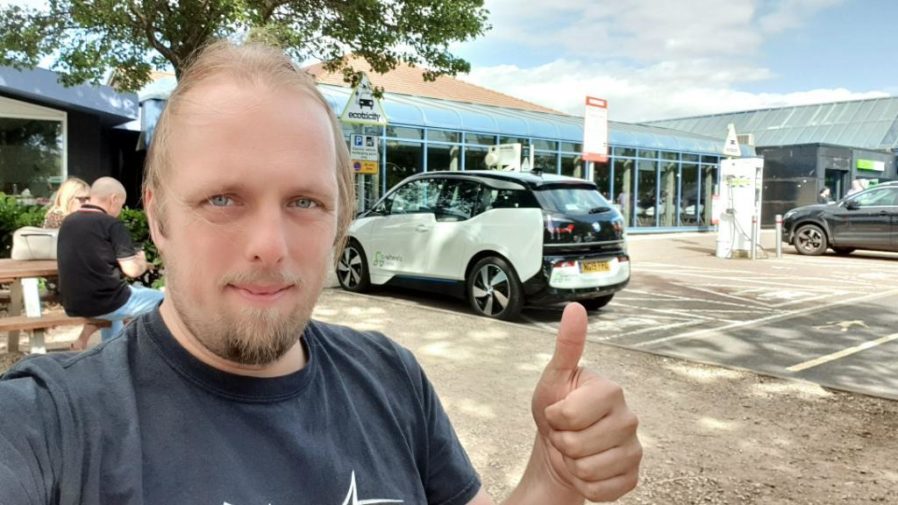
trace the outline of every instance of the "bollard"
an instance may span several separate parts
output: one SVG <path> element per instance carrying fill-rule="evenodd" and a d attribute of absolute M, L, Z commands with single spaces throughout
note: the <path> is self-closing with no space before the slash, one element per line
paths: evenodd
<path fill-rule="evenodd" d="M 783 258 L 783 214 L 776 214 L 776 258 Z"/>

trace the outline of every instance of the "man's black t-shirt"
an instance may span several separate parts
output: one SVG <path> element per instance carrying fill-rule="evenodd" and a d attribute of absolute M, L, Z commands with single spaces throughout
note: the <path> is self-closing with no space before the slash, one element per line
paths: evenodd
<path fill-rule="evenodd" d="M 59 274 L 59 290 L 66 313 L 71 316 L 92 317 L 108 314 L 123 306 L 131 295 L 127 284 L 123 279 L 117 259 L 133 257 L 137 252 L 127 229 L 121 221 L 109 215 L 99 207 L 88 204 L 66 218 L 58 232 L 57 259 Z"/>
<path fill-rule="evenodd" d="M 305 368 L 283 377 L 261 378 L 232 375 L 210 367 L 189 354 L 171 335 L 157 309 L 134 320 L 121 335 L 79 355 L 60 353 L 26 359 L 9 371 L 0 383 L 0 503 L 31 505 L 160 505 L 164 504 L 247 505 L 433 504 L 465 505 L 477 494 L 481 483 L 455 434 L 437 396 L 412 354 L 382 335 L 311 321 L 301 338 L 309 359 Z"/>

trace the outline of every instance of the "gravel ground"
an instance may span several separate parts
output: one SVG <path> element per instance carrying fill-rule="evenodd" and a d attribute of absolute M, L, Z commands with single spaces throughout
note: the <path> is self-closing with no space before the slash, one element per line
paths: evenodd
<path fill-rule="evenodd" d="M 588 342 L 583 362 L 624 386 L 631 406 L 641 419 L 640 435 L 645 451 L 640 487 L 618 502 L 622 504 L 769 504 L 898 503 L 898 402 L 827 390 L 813 384 L 777 379 L 596 344 Z M 498 499 L 508 494 L 521 474 L 532 441 L 533 425 L 529 412 L 529 395 L 552 351 L 554 336 L 549 332 L 391 300 L 387 298 L 353 295 L 337 290 L 326 290 L 316 311 L 316 317 L 362 329 L 381 330 L 415 352 L 435 386 L 489 492 Z M 47 337 L 50 347 L 61 347 L 74 337 L 75 329 L 50 332 Z M 0 370 L 18 356 L 0 354 Z"/>

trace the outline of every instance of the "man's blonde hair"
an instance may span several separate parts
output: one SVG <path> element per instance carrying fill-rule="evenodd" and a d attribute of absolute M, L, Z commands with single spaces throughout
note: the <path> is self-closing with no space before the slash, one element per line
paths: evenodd
<path fill-rule="evenodd" d="M 317 89 L 311 76 L 299 68 L 279 49 L 259 43 L 234 44 L 227 41 L 217 41 L 200 50 L 188 67 L 183 71 L 176 88 L 171 94 L 157 123 L 154 135 L 147 157 L 143 185 L 145 194 L 148 189 L 154 193 L 153 205 L 160 232 L 164 234 L 164 217 L 165 198 L 163 178 L 172 167 L 168 145 L 174 132 L 174 116 L 178 114 L 192 91 L 203 83 L 216 78 L 225 77 L 241 84 L 254 85 L 271 88 L 292 88 L 306 93 L 317 101 L 327 113 L 334 135 L 337 183 L 338 187 L 338 216 L 336 240 L 337 252 L 341 249 L 350 223 L 353 217 L 355 204 L 352 167 L 340 123 L 325 99 Z"/>

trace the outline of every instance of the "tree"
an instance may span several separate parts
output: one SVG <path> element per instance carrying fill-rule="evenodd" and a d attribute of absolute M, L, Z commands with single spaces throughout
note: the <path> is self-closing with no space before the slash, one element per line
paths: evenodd
<path fill-rule="evenodd" d="M 50 0 L 48 9 L 40 9 L 11 5 L 0 8 L 0 64 L 20 68 L 35 67 L 46 55 L 54 58 L 52 69 L 60 72 L 62 82 L 67 85 L 89 82 L 98 83 L 111 68 L 115 70 L 117 88 L 133 92 L 149 81 L 152 69 L 172 68 L 178 76 L 197 49 L 213 38 L 239 39 L 249 37 L 280 45 L 298 61 L 317 59 L 324 61 L 329 71 L 342 69 L 347 81 L 354 82 L 359 74 L 347 64 L 349 54 L 365 59 L 374 71 L 382 73 L 394 69 L 400 62 L 427 67 L 425 79 L 469 71 L 471 65 L 450 53 L 449 44 L 474 39 L 489 29 L 483 0 L 312 0 L 290 1 L 266 0 Z"/>

